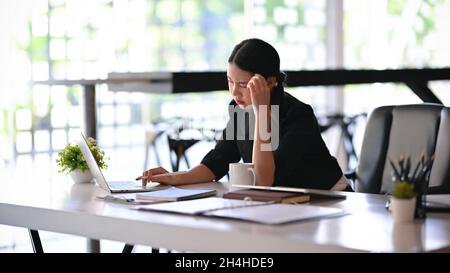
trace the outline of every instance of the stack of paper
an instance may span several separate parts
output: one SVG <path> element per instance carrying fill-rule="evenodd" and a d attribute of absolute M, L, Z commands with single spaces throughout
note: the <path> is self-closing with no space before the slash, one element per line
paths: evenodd
<path fill-rule="evenodd" d="M 216 190 L 212 189 L 183 189 L 175 187 L 169 187 L 171 188 L 151 192 L 147 192 L 141 193 L 136 194 L 136 199 L 163 201 L 176 201 L 187 200 L 206 197 L 212 196 L 216 195 Z"/>
<path fill-rule="evenodd" d="M 167 212 L 194 215 L 211 216 L 243 220 L 266 224 L 279 224 L 322 217 L 338 216 L 345 214 L 342 209 L 309 205 L 298 205 L 284 204 L 269 202 L 264 202 L 248 201 L 211 197 L 202 199 L 179 202 L 166 203 L 147 205 L 137 207 L 137 209 L 151 211 Z"/>
<path fill-rule="evenodd" d="M 262 201 L 266 202 L 271 201 L 278 203 L 294 204 L 303 203 L 310 201 L 310 195 L 304 193 L 294 192 L 272 191 L 268 190 L 248 189 L 241 189 L 243 190 L 232 191 L 228 192 L 223 195 L 223 198 L 245 200 Z"/>

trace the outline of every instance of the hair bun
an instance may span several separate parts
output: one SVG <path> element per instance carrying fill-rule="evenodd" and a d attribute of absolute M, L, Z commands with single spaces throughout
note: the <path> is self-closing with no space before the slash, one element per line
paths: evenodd
<path fill-rule="evenodd" d="M 283 72 L 279 72 L 278 76 L 277 77 L 277 82 L 282 83 L 286 80 L 286 74 Z"/>

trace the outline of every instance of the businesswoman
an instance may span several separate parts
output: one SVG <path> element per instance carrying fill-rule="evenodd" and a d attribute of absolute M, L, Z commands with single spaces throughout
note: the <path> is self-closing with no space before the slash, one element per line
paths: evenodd
<path fill-rule="evenodd" d="M 310 106 L 298 100 L 284 91 L 283 86 L 285 74 L 280 71 L 280 58 L 274 47 L 259 39 L 247 39 L 236 45 L 228 60 L 227 74 L 229 90 L 232 100 L 229 105 L 230 115 L 227 127 L 223 132 L 223 137 L 210 152 L 206 154 L 200 164 L 187 171 L 170 173 L 161 167 L 146 170 L 140 178 L 144 186 L 150 181 L 173 185 L 180 185 L 211 181 L 217 181 L 227 174 L 230 162 L 253 162 L 257 186 L 280 186 L 325 189 L 330 189 L 338 184 L 345 188 L 346 182 L 342 172 L 335 158 L 331 156 L 323 140 L 319 131 L 317 120 Z M 235 122 L 235 116 L 240 118 Z"/>

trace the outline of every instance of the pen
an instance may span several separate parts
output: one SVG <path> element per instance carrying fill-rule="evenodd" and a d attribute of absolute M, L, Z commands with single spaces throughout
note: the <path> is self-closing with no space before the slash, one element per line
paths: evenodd
<path fill-rule="evenodd" d="M 140 176 L 136 178 L 134 179 L 136 180 L 147 179 L 150 177 L 148 176 Z"/>
<path fill-rule="evenodd" d="M 145 179 L 149 179 L 149 177 L 172 177 L 174 175 L 185 173 L 188 171 L 177 171 L 179 172 L 174 172 L 168 173 L 170 172 L 162 173 L 155 173 L 149 176 L 145 176 L 143 175 L 136 178 L 134 179 L 136 180 Z"/>

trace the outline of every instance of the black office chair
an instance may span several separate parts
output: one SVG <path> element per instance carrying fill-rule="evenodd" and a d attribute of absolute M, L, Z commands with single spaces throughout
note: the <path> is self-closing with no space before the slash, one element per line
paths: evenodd
<path fill-rule="evenodd" d="M 377 108 L 371 113 L 366 126 L 358 166 L 355 171 L 346 174 L 352 189 L 357 192 L 374 193 L 389 193 L 393 187 L 392 170 L 388 159 L 396 160 L 401 156 L 410 156 L 414 165 L 423 153 L 428 157 L 434 154 L 435 158 L 431 169 L 428 193 L 450 193 L 450 108 L 437 104 L 424 103 L 411 105 L 389 106 L 384 106 Z"/>

